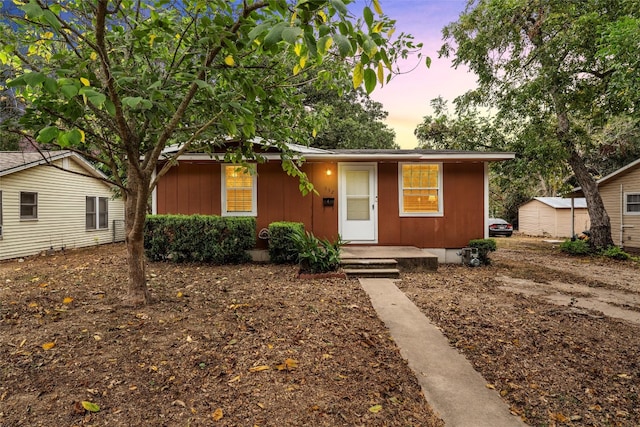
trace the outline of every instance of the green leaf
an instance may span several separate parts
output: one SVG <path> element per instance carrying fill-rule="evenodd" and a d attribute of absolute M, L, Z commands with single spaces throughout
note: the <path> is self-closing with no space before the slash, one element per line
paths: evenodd
<path fill-rule="evenodd" d="M 27 4 L 23 5 L 20 9 L 24 11 L 28 18 L 33 19 L 39 18 L 39 17 L 43 15 L 43 10 L 34 0 L 30 0 Z"/>
<path fill-rule="evenodd" d="M 133 109 L 137 108 L 142 101 L 142 97 L 126 97 L 122 98 L 122 104 L 128 107 Z"/>
<path fill-rule="evenodd" d="M 269 23 L 263 23 L 258 25 L 251 30 L 248 35 L 251 40 L 255 39 L 259 36 L 271 26 L 271 24 Z"/>
<path fill-rule="evenodd" d="M 43 83 L 43 86 L 47 92 L 53 94 L 57 93 L 58 87 L 57 81 L 56 80 L 52 78 L 46 77 Z"/>
<path fill-rule="evenodd" d="M 425 60 L 426 67 L 429 68 L 430 68 L 432 62 L 431 58 L 427 56 Z"/>
<path fill-rule="evenodd" d="M 111 116 L 115 116 L 116 112 L 116 109 L 114 104 L 110 99 L 106 99 L 105 103 L 104 105 L 107 111 Z"/>
<path fill-rule="evenodd" d="M 273 27 L 265 37 L 263 44 L 263 49 L 267 50 L 282 40 L 282 33 L 285 28 L 287 24 L 283 22 L 280 22 Z"/>
<path fill-rule="evenodd" d="M 369 28 L 372 26 L 374 17 L 373 18 L 373 13 L 369 7 L 365 7 L 363 11 L 364 20 Z"/>
<path fill-rule="evenodd" d="M 68 99 L 72 98 L 78 94 L 78 89 L 75 85 L 69 84 L 68 85 L 64 85 L 60 87 L 60 90 L 64 96 Z"/>
<path fill-rule="evenodd" d="M 370 94 L 375 89 L 377 82 L 377 77 L 375 71 L 369 68 L 367 68 L 364 72 L 364 76 L 365 88 L 368 94 Z"/>
<path fill-rule="evenodd" d="M 345 5 L 341 0 L 330 0 L 330 4 L 342 15 L 347 15 L 348 13 L 347 7 Z"/>
<path fill-rule="evenodd" d="M 103 94 L 94 90 L 89 87 L 84 87 L 79 90 L 80 95 L 86 96 L 87 100 L 97 107 L 101 107 L 106 100 L 106 96 Z"/>
<path fill-rule="evenodd" d="M 44 20 L 53 28 L 59 31 L 62 27 L 61 23 L 58 20 L 55 14 L 50 10 L 44 10 L 43 13 Z"/>
<path fill-rule="evenodd" d="M 99 404 L 98 406 L 97 404 L 87 401 L 82 401 L 81 404 L 84 409 L 90 412 L 99 412 L 100 410 Z"/>
<path fill-rule="evenodd" d="M 50 142 L 56 138 L 58 137 L 59 131 L 57 127 L 53 126 L 48 126 L 50 127 L 46 127 L 39 131 L 38 135 L 36 139 L 39 142 L 45 144 Z"/>
<path fill-rule="evenodd" d="M 282 39 L 288 43 L 291 44 L 295 44 L 298 38 L 303 32 L 301 28 L 297 27 L 287 27 L 283 29 L 282 34 Z"/>
<path fill-rule="evenodd" d="M 7 87 L 13 87 L 24 86 L 26 83 L 24 77 L 24 75 L 22 75 L 8 82 L 7 83 Z"/>
<path fill-rule="evenodd" d="M 45 81 L 46 76 L 42 73 L 34 72 L 30 72 L 32 73 L 28 73 L 24 74 L 24 80 L 28 86 L 35 87 L 39 85 Z"/>
<path fill-rule="evenodd" d="M 346 57 L 352 54 L 352 47 L 350 42 L 349 42 L 348 38 L 340 34 L 336 34 L 335 36 L 334 34 L 334 42 L 337 44 L 339 52 L 342 57 Z"/>

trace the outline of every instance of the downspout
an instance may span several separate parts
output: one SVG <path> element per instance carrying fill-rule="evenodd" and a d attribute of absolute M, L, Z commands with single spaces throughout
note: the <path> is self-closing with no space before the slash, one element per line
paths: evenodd
<path fill-rule="evenodd" d="M 625 229 L 624 222 L 624 195 L 623 184 L 620 184 L 620 243 L 619 245 L 622 250 L 624 246 L 624 227 Z"/>
<path fill-rule="evenodd" d="M 489 167 L 488 162 L 484 162 L 484 222 L 484 239 L 489 238 L 488 231 L 489 207 Z"/>
<path fill-rule="evenodd" d="M 571 197 L 571 234 L 572 238 L 576 235 L 575 232 L 575 217 L 574 202 L 575 198 L 573 197 Z"/>

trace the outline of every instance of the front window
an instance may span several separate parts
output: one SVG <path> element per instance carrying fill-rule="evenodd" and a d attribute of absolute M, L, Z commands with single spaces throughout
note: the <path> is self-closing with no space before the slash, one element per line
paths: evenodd
<path fill-rule="evenodd" d="M 442 215 L 442 165 L 438 163 L 404 163 L 399 165 L 399 170 L 400 216 L 435 216 Z"/>
<path fill-rule="evenodd" d="M 20 220 L 30 220 L 38 218 L 38 193 L 32 192 L 20 192 Z"/>
<path fill-rule="evenodd" d="M 86 220 L 86 229 L 90 230 L 101 229 L 108 229 L 108 198 L 104 197 L 86 197 L 86 208 L 85 212 Z"/>
<path fill-rule="evenodd" d="M 257 193 L 256 176 L 246 167 L 235 165 L 223 164 L 222 169 L 222 216 L 253 216 L 257 215 Z"/>
<path fill-rule="evenodd" d="M 625 213 L 632 215 L 640 215 L 640 193 L 625 193 Z"/>

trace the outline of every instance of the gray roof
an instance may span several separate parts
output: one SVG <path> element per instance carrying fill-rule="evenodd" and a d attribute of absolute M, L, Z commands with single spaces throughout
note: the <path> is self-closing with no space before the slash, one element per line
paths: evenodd
<path fill-rule="evenodd" d="M 543 203 L 553 208 L 560 209 L 571 208 L 571 198 L 553 197 L 535 197 L 534 199 Z M 574 208 L 587 208 L 586 199 L 584 198 L 574 198 Z"/>
<path fill-rule="evenodd" d="M 104 174 L 79 155 L 69 150 L 61 150 L 58 151 L 24 152 L 22 151 L 0 152 L 0 176 L 8 175 L 19 171 L 40 165 L 44 165 L 51 162 L 67 157 L 74 157 L 78 162 L 89 174 L 101 178 L 105 178 Z"/>

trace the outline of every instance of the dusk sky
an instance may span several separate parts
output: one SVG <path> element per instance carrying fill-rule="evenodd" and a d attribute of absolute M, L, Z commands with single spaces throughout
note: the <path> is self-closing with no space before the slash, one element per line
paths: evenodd
<path fill-rule="evenodd" d="M 397 21 L 397 33 L 403 32 L 412 34 L 417 42 L 423 42 L 423 54 L 432 58 L 432 64 L 428 70 L 423 62 L 415 71 L 395 77 L 387 86 L 376 88 L 371 97 L 382 104 L 389 115 L 386 122 L 396 133 L 396 142 L 403 148 L 415 148 L 418 142 L 413 133 L 418 124 L 422 122 L 423 117 L 432 113 L 430 102 L 433 98 L 440 96 L 449 101 L 450 108 L 454 98 L 476 87 L 476 77 L 465 68 L 452 69 L 450 60 L 446 58 L 438 58 L 437 52 L 443 43 L 441 29 L 451 22 L 456 21 L 459 15 L 465 8 L 466 0 L 382 0 L 381 5 L 385 14 Z M 400 66 L 404 70 L 409 70 L 417 62 L 415 58 Z M 358 4 L 364 4 L 364 0 L 358 0 Z"/>

